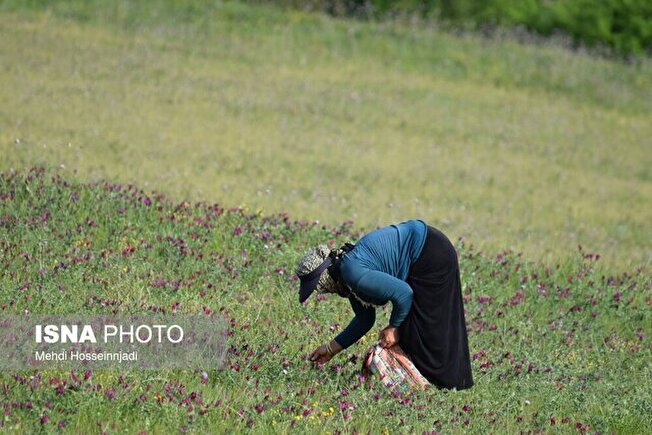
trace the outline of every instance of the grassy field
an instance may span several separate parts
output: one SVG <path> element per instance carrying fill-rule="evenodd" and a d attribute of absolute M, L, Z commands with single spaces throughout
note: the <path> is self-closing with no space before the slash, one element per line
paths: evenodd
<path fill-rule="evenodd" d="M 222 313 L 228 322 L 228 351 L 225 369 L 137 371 L 117 370 L 0 372 L 0 431 L 27 433 L 173 433 L 177 432 L 332 433 L 421 433 L 426 430 L 447 433 L 650 433 L 652 406 L 652 280 L 641 271 L 613 276 L 603 269 L 592 253 L 584 252 L 558 268 L 547 268 L 515 254 L 482 255 L 469 246 L 458 242 L 475 387 L 462 391 L 389 392 L 374 379 L 360 379 L 361 358 L 387 320 L 389 309 L 379 311 L 374 331 L 323 367 L 313 367 L 306 354 L 336 334 L 351 318 L 348 302 L 332 294 L 299 305 L 293 267 L 303 248 L 327 239 L 339 243 L 359 236 L 348 228 L 294 221 L 284 214 L 266 216 L 205 202 L 177 202 L 134 186 L 104 182 L 85 186 L 56 172 L 36 170 L 0 174 L 0 307 L 2 314 L 45 313 L 127 314 L 155 312 Z"/>
<path fill-rule="evenodd" d="M 620 272 L 651 263 L 652 251 L 652 63 L 648 58 L 630 66 L 547 45 L 525 46 L 509 40 L 484 40 L 475 36 L 458 37 L 410 23 L 366 23 L 331 19 L 325 16 L 232 3 L 171 0 L 150 3 L 119 1 L 0 1 L 0 170 L 43 164 L 60 168 L 82 180 L 114 180 L 164 192 L 177 200 L 207 200 L 269 213 L 287 211 L 295 218 L 335 223 L 351 219 L 362 230 L 414 217 L 423 218 L 455 238 L 462 237 L 490 253 L 510 248 L 551 265 L 575 256 L 578 243 L 601 255 L 605 264 Z"/>

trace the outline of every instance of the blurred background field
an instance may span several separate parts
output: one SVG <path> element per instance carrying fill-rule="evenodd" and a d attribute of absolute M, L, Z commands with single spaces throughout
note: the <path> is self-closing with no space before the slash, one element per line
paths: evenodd
<path fill-rule="evenodd" d="M 267 212 L 288 211 L 293 218 L 336 224 L 350 219 L 362 230 L 414 217 L 423 218 L 455 238 L 462 237 L 487 251 L 523 250 L 527 258 L 553 263 L 577 254 L 577 244 L 602 255 L 604 264 L 619 270 L 651 263 L 652 255 L 652 62 L 645 56 L 629 62 L 598 57 L 551 44 L 522 45 L 511 38 L 484 38 L 470 34 L 454 36 L 435 27 L 403 20 L 359 21 L 267 5 L 171 0 L 156 2 L 98 1 L 1 1 L 0 9 L 0 171 L 43 164 L 62 168 L 82 180 L 106 179 L 158 190 L 178 200 L 207 201 Z"/>
<path fill-rule="evenodd" d="M 498 30 L 515 29 L 528 31 L 527 37 L 531 39 L 534 34 L 547 38 L 562 35 L 570 45 L 588 47 L 612 55 L 624 57 L 652 52 L 652 3 L 646 0 L 434 0 L 271 0 L 276 4 L 307 10 L 323 11 L 335 16 L 343 16 L 367 19 L 407 18 L 413 20 L 437 21 L 449 28 L 480 31 L 484 34 L 493 34 Z M 264 0 L 249 0 L 250 3 L 268 3 Z"/>

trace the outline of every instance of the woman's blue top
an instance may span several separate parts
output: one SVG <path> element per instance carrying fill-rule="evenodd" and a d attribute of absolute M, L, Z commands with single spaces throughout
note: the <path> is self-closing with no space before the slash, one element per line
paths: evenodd
<path fill-rule="evenodd" d="M 389 325 L 398 327 L 409 313 L 413 297 L 411 288 L 406 282 L 411 265 L 416 261 L 422 250 L 427 232 L 426 223 L 420 220 L 410 220 L 396 225 L 392 225 L 378 229 L 366 235 L 356 243 L 355 249 L 346 254 L 339 265 L 342 278 L 361 301 L 381 306 L 391 300 L 392 308 Z M 349 325 L 334 339 L 344 348 L 349 347 L 369 331 L 375 322 L 375 308 L 364 305 L 352 295 L 349 300 L 355 314 Z"/>

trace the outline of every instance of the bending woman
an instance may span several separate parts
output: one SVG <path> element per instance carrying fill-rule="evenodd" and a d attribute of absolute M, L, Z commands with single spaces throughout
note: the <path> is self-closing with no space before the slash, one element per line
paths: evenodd
<path fill-rule="evenodd" d="M 380 346 L 387 347 L 399 344 L 423 376 L 438 387 L 464 389 L 473 385 L 457 254 L 452 244 L 442 232 L 420 220 L 412 220 L 378 229 L 362 237 L 356 245 L 347 245 L 342 249 L 330 251 L 324 244 L 308 251 L 297 264 L 296 273 L 300 280 L 299 301 L 304 302 L 315 290 L 319 293 L 333 293 L 348 298 L 355 315 L 347 327 L 329 343 L 320 346 L 311 355 L 311 360 L 324 363 L 356 342 L 370 330 L 375 322 L 375 308 L 391 301 L 392 309 L 388 325 L 380 333 Z"/>

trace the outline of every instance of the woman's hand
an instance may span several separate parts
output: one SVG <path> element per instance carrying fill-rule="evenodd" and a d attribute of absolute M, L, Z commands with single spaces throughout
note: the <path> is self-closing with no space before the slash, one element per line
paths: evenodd
<path fill-rule="evenodd" d="M 321 363 L 327 363 L 332 357 L 334 355 L 329 353 L 326 345 L 321 345 L 309 356 L 310 360 L 314 362 Z"/>
<path fill-rule="evenodd" d="M 396 344 L 398 344 L 399 338 L 399 333 L 398 328 L 390 326 L 385 328 L 380 332 L 379 343 L 383 348 L 387 348 L 391 347 Z"/>
<path fill-rule="evenodd" d="M 334 340 L 329 343 L 319 346 L 309 357 L 310 360 L 319 363 L 326 363 L 336 354 L 343 348 Z"/>

